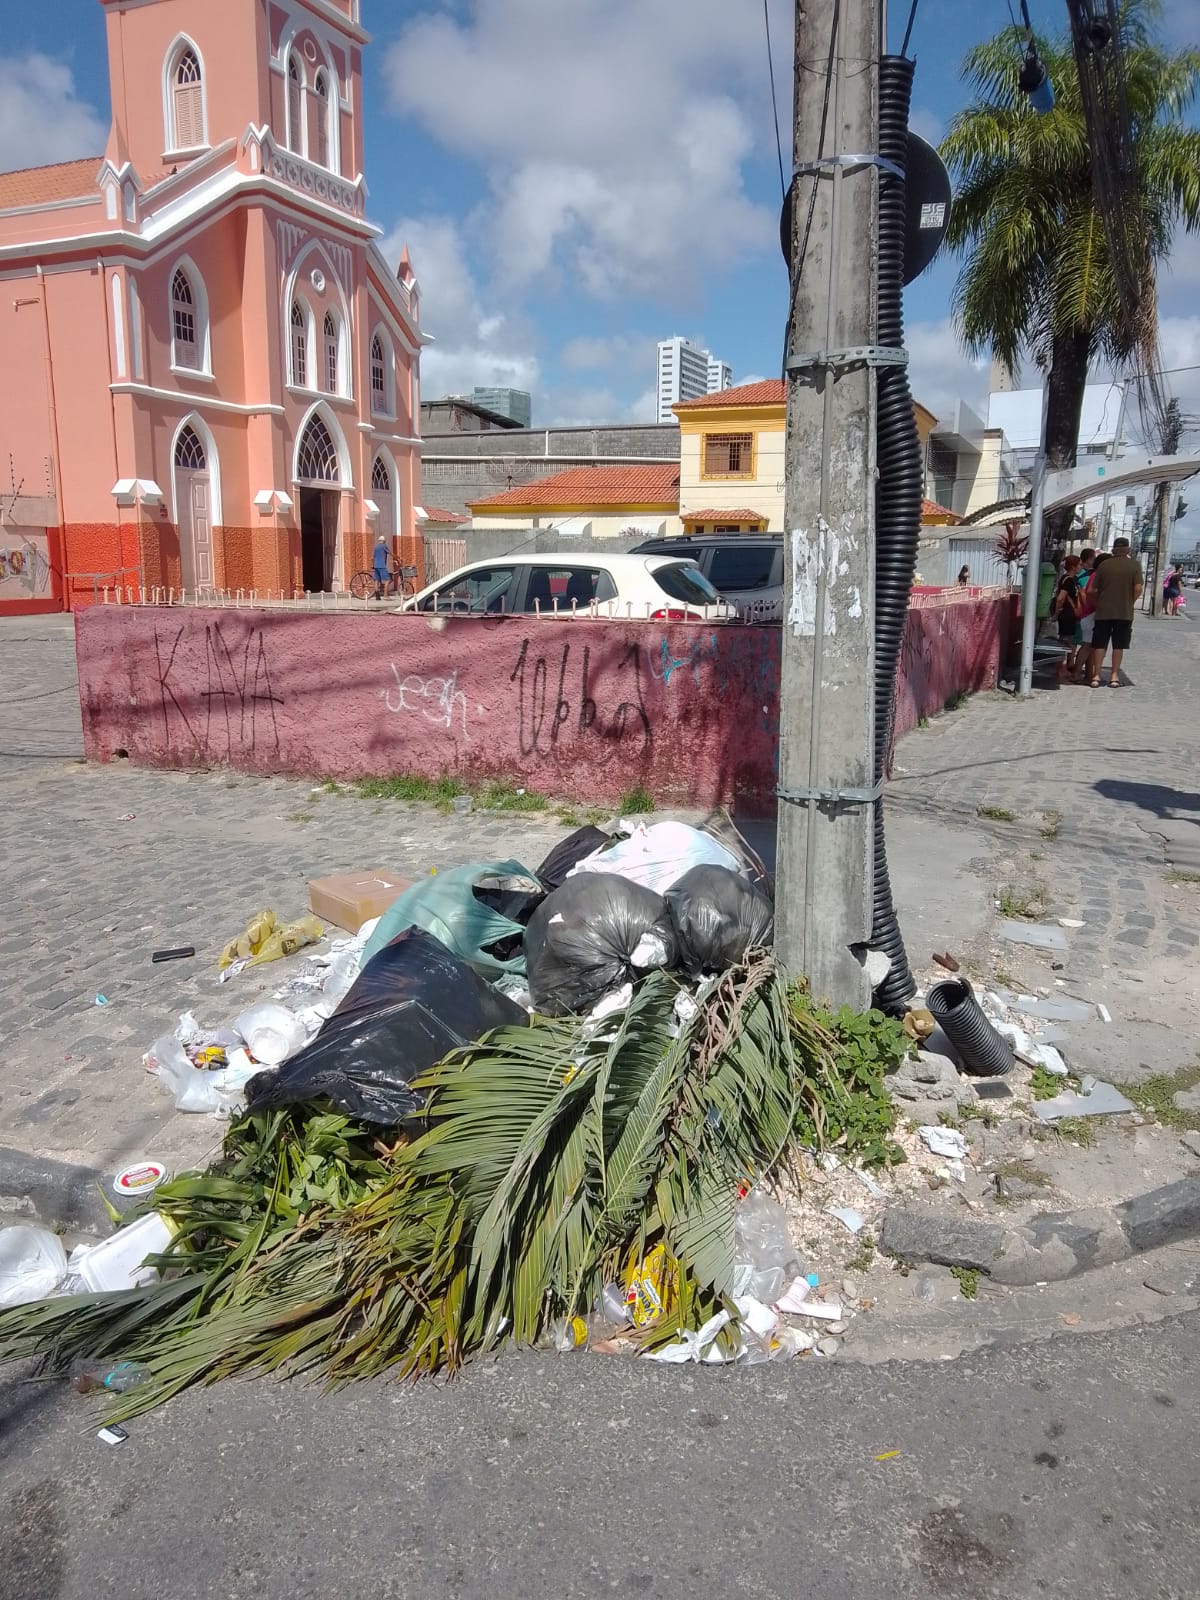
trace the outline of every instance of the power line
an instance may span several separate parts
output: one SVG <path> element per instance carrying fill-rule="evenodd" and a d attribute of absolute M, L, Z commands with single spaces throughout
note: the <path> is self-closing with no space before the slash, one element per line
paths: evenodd
<path fill-rule="evenodd" d="M 763 11 L 766 39 L 771 98 L 782 197 L 786 200 L 787 188 L 784 172 L 784 166 L 772 50 L 769 17 L 769 0 L 763 0 Z"/>
<path fill-rule="evenodd" d="M 912 0 L 910 11 L 900 53 L 902 57 L 907 55 L 911 35 L 918 6 L 919 0 Z"/>

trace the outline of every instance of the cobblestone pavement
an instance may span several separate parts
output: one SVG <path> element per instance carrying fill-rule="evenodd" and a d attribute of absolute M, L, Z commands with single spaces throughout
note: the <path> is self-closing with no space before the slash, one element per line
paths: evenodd
<path fill-rule="evenodd" d="M 564 828 L 553 814 L 442 816 L 430 808 L 314 792 L 309 782 L 228 773 L 182 774 L 82 764 L 70 619 L 34 619 L 0 623 L 0 658 L 8 691 L 0 711 L 0 798 L 5 824 L 0 852 L 9 891 L 0 942 L 7 992 L 0 1013 L 0 1146 L 108 1169 L 147 1153 L 181 1164 L 202 1156 L 220 1134 L 211 1118 L 178 1115 L 157 1080 L 140 1070 L 140 1056 L 186 1007 L 215 1024 L 278 986 L 280 968 L 216 983 L 219 947 L 266 904 L 288 917 L 307 910 L 307 881 L 328 872 L 380 865 L 417 877 L 435 866 L 511 856 L 535 866 Z M 1071 994 L 1106 1001 L 1115 1021 L 1080 1028 L 1078 1059 L 1089 1071 L 1173 1067 L 1195 1059 L 1200 889 L 1167 879 L 1166 857 L 1199 865 L 1197 737 L 1190 709 L 1200 682 L 1200 632 L 1184 622 L 1140 625 L 1129 663 L 1139 685 L 1118 692 L 1069 688 L 1020 704 L 1000 695 L 982 698 L 902 741 L 889 798 L 893 882 L 915 969 L 928 973 L 929 952 L 948 944 L 971 956 L 981 974 L 1053 988 L 1058 975 Z M 992 899 L 1000 882 L 1029 889 L 1036 881 L 1050 895 L 1050 914 L 1083 917 L 1061 975 L 1038 955 L 991 944 Z M 194 943 L 196 960 L 153 966 L 153 949 Z M 1012 811 L 1012 823 L 979 818 L 980 806 Z"/>
<path fill-rule="evenodd" d="M 1069 949 L 1057 973 L 1048 958 L 993 938 L 973 952 L 985 975 L 1024 988 L 1065 986 L 1066 993 L 1106 1004 L 1114 1019 L 1071 1029 L 1076 1061 L 1090 1070 L 1133 1079 L 1153 1071 L 1173 1070 L 1196 1061 L 1200 1000 L 1196 954 L 1200 940 L 1200 736 L 1193 711 L 1200 686 L 1200 628 L 1187 620 L 1140 619 L 1126 663 L 1131 682 L 1117 690 L 1048 683 L 1027 703 L 1000 693 L 980 697 L 909 736 L 899 747 L 888 799 L 896 828 L 912 815 L 946 828 L 948 838 L 965 826 L 985 826 L 991 837 L 990 858 L 980 871 L 1020 901 L 1043 894 L 1043 920 L 1078 919 L 1084 927 L 1065 930 Z"/>

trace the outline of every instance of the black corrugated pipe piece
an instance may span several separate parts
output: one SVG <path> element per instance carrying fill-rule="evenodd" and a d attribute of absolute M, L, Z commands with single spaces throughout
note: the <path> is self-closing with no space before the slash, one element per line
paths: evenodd
<path fill-rule="evenodd" d="M 877 369 L 877 462 L 876 517 L 874 767 L 876 781 L 883 780 L 889 745 L 895 681 L 917 555 L 922 499 L 921 455 L 906 367 L 885 364 Z M 884 347 L 902 348 L 906 203 L 904 182 L 885 170 L 881 174 L 879 207 L 877 344 Z M 894 909 L 887 860 L 882 797 L 874 802 L 874 885 L 871 948 L 884 951 L 892 961 L 889 973 L 875 991 L 875 1005 L 894 1014 L 902 1013 L 916 990 Z M 903 172 L 907 162 L 908 122 L 914 63 L 904 57 L 886 56 L 880 62 L 879 153 Z"/>
<path fill-rule="evenodd" d="M 928 993 L 926 1005 L 959 1053 L 965 1072 L 976 1077 L 1003 1076 L 1011 1070 L 1014 1062 L 1013 1045 L 997 1031 L 976 1000 L 972 987 L 965 979 L 954 979 L 937 983 Z"/>

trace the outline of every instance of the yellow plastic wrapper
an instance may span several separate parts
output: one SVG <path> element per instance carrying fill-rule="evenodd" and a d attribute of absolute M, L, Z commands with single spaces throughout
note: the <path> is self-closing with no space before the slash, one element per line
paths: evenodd
<path fill-rule="evenodd" d="M 626 1308 L 634 1327 L 641 1328 L 648 1326 L 673 1308 L 678 1288 L 678 1265 L 674 1258 L 668 1257 L 665 1246 L 659 1242 L 641 1262 L 631 1262 L 626 1271 L 624 1283 Z"/>
<path fill-rule="evenodd" d="M 223 970 L 237 961 L 255 956 L 278 926 L 275 913 L 269 909 L 261 912 L 251 919 L 244 931 L 226 945 L 218 961 L 219 970 Z"/>
<path fill-rule="evenodd" d="M 248 965 L 253 966 L 273 961 L 293 954 L 300 949 L 321 939 L 325 931 L 325 925 L 320 919 L 310 915 L 284 927 L 275 929 L 251 958 Z"/>

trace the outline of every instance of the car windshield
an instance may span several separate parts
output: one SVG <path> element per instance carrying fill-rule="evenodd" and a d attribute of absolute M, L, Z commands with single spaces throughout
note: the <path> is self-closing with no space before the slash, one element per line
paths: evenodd
<path fill-rule="evenodd" d="M 694 605 L 716 605 L 721 603 L 721 596 L 695 565 L 679 562 L 660 566 L 653 570 L 652 576 L 658 587 L 672 599 Z"/>
<path fill-rule="evenodd" d="M 752 590 L 767 587 L 770 583 L 776 555 L 775 547 L 762 545 L 742 546 L 733 545 L 715 550 L 708 577 L 720 593 Z"/>

